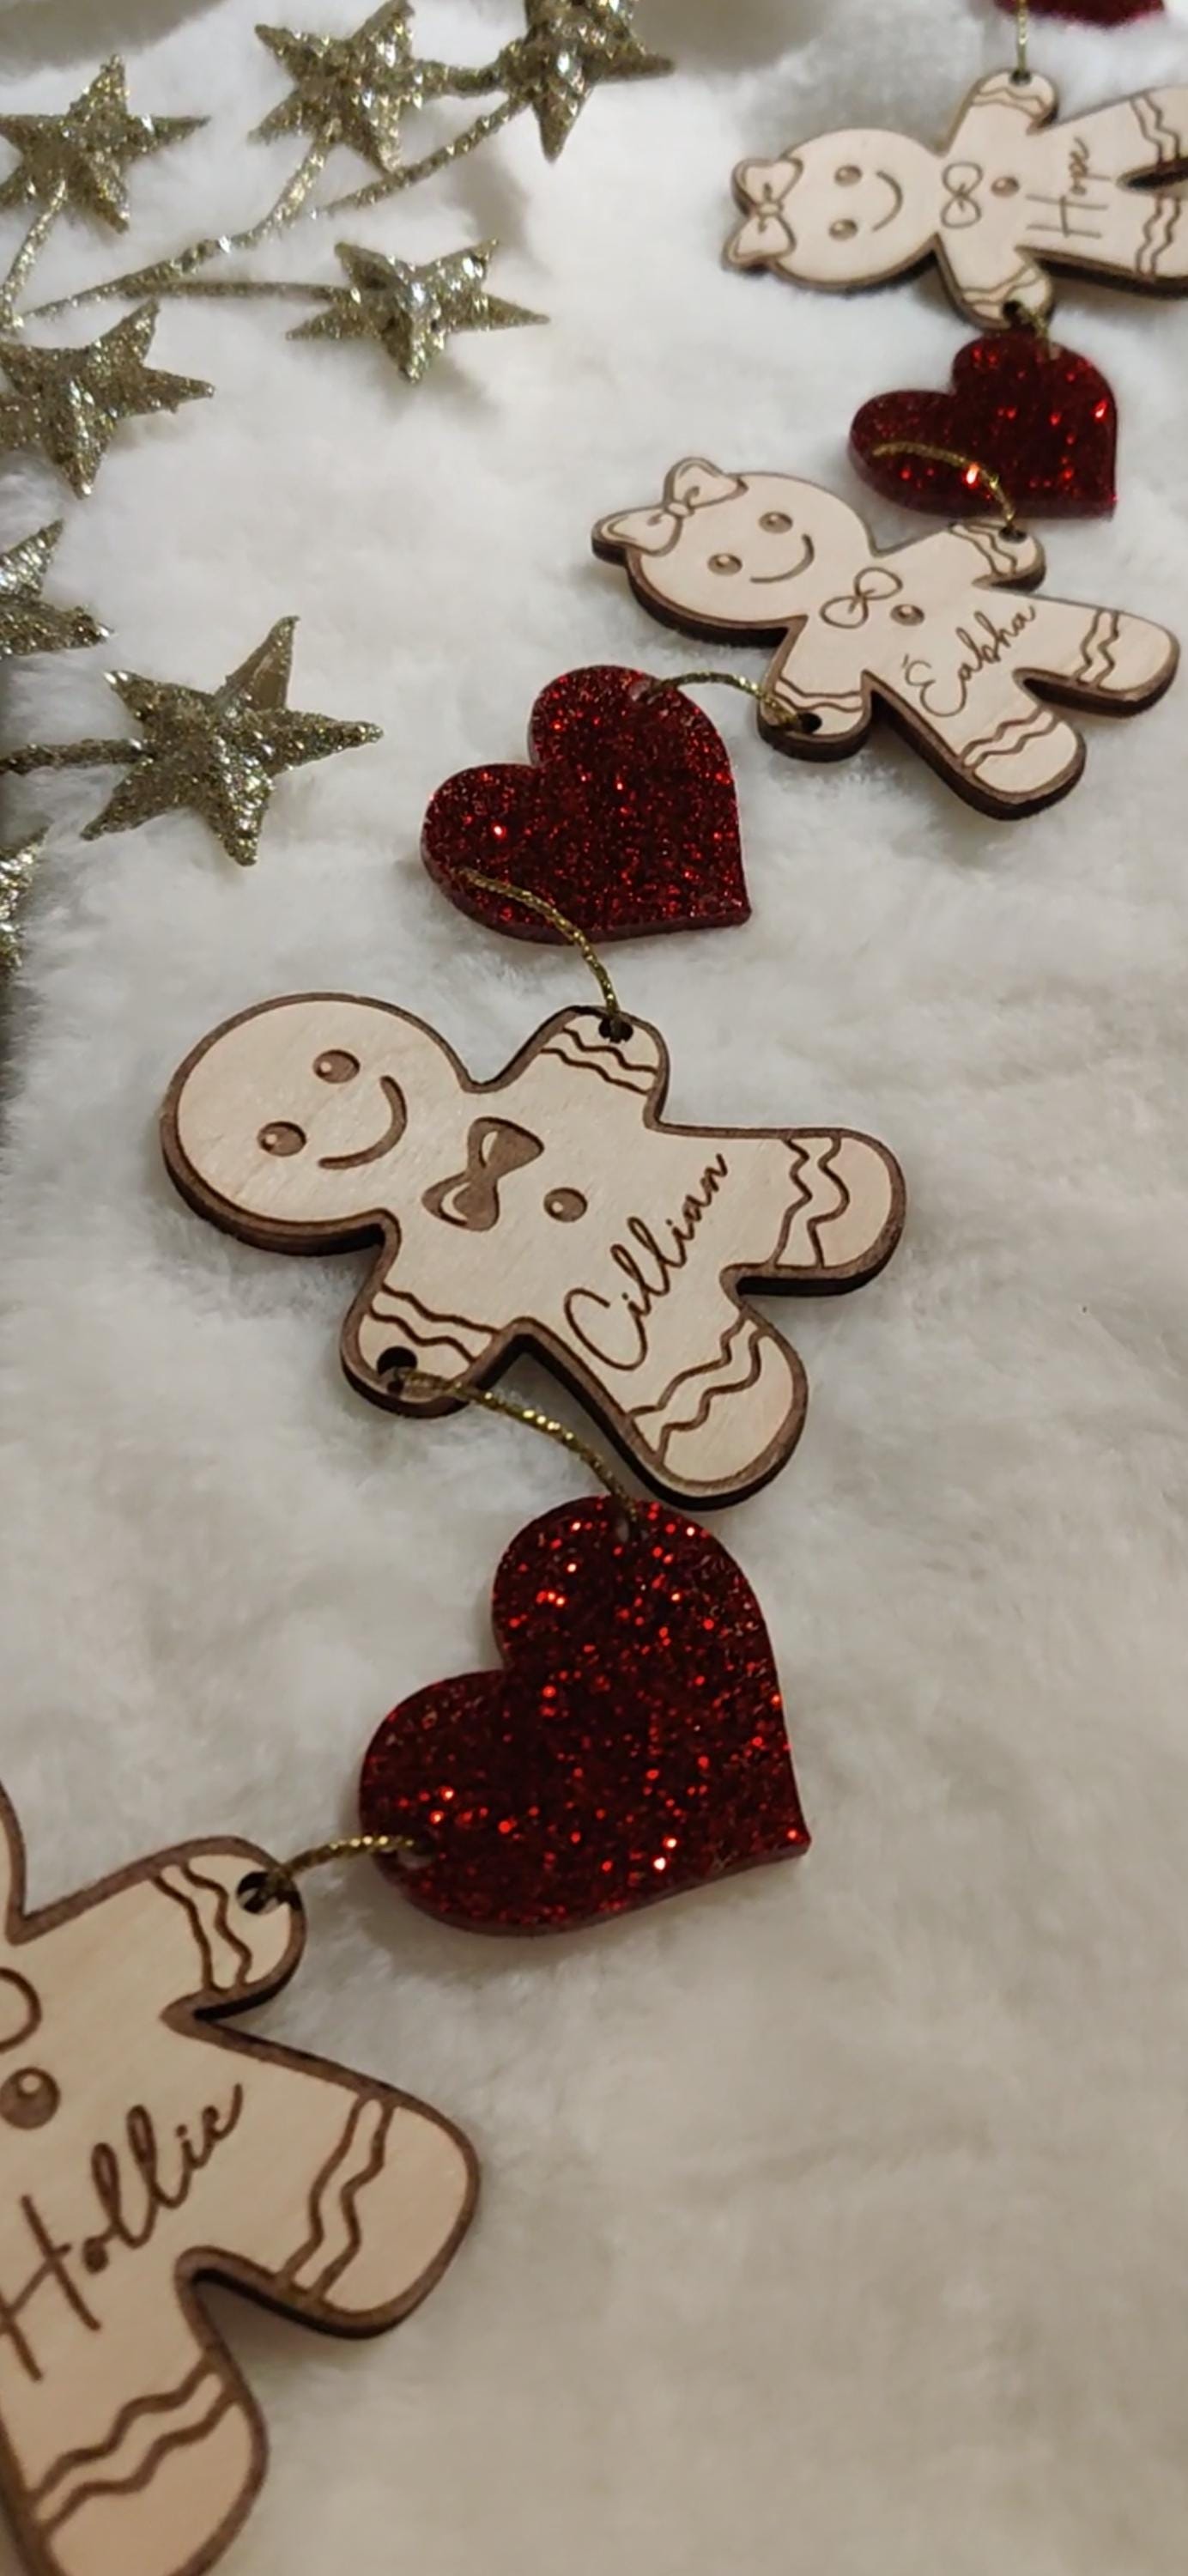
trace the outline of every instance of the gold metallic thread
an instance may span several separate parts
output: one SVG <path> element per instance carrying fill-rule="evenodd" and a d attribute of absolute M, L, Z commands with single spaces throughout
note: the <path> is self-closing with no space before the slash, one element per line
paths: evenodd
<path fill-rule="evenodd" d="M 608 1034 L 616 1037 L 631 1035 L 631 1023 L 622 1008 L 608 970 L 585 932 L 548 900 L 510 882 L 470 868 L 460 871 L 462 879 L 482 889 L 496 893 L 534 912 L 547 921 L 579 951 L 598 985 L 605 1005 Z"/>
<path fill-rule="evenodd" d="M 1002 524 L 1004 533 L 1014 533 L 1020 525 L 1015 507 L 1000 478 L 995 471 L 973 457 L 946 447 L 913 440 L 897 440 L 883 441 L 871 449 L 872 457 L 913 455 L 929 461 L 946 464 L 979 482 L 997 502 L 1003 514 Z"/>

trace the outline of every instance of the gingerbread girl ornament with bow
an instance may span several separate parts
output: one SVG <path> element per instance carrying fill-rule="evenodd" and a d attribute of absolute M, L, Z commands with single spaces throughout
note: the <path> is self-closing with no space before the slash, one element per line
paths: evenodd
<path fill-rule="evenodd" d="M 360 1391 L 399 1412 L 446 1412 L 468 1389 L 488 1383 L 526 1346 L 572 1384 L 649 1484 L 674 1500 L 729 1501 L 755 1489 L 780 1469 L 798 1438 L 807 1408 L 804 1369 L 787 1340 L 740 1301 L 746 1286 L 821 1294 L 861 1285 L 890 1259 L 903 1225 L 904 1191 L 897 1163 L 881 1144 L 839 1126 L 770 1131 L 670 1125 L 663 1117 L 669 1058 L 658 1032 L 636 1019 L 614 1030 L 596 1008 L 564 1011 L 543 1024 L 496 1081 L 475 1083 L 437 1032 L 391 1004 L 349 995 L 304 995 L 262 1004 L 210 1033 L 178 1072 L 166 1103 L 162 1130 L 167 1164 L 187 1200 L 214 1223 L 264 1248 L 310 1253 L 378 1241 L 380 1249 L 342 1329 L 343 1366 Z"/>
<path fill-rule="evenodd" d="M 1183 291 L 1188 287 L 1188 202 L 1171 188 L 1152 184 L 1188 173 L 1188 84 L 1153 89 L 1057 124 L 1057 91 L 1041 76 L 1000 71 L 979 83 L 965 103 L 949 142 L 937 153 L 904 134 L 868 129 L 838 130 L 791 148 L 774 161 L 743 161 L 733 175 L 745 219 L 727 242 L 726 259 L 741 270 L 767 266 L 786 278 L 818 288 L 849 290 L 882 283 L 909 272 L 935 255 L 955 303 L 982 324 L 1004 325 L 1015 307 L 1042 321 L 1054 306 L 1053 266 L 1148 290 Z"/>
<path fill-rule="evenodd" d="M 193 2576 L 212 2565 L 245 2518 L 266 2470 L 265 2433 L 249 2391 L 200 2303 L 199 2284 L 216 2278 L 325 2332 L 362 2337 L 394 2325 L 432 2288 L 465 2230 L 475 2199 L 475 2159 L 457 2131 L 421 2103 L 352 2071 L 227 2029 L 226 2018 L 266 1999 L 290 1978 L 304 1947 L 304 1917 L 287 1902 L 256 1911 L 244 1900 L 253 1875 L 274 1866 L 255 1848 L 231 1839 L 167 1849 L 54 1906 L 26 1911 L 22 1843 L 12 1810 L 0 1795 L 0 1875 L 6 1881 L 0 1953 L 0 2154 L 8 2174 L 0 2218 L 0 2486 L 35 2576 Z"/>
<path fill-rule="evenodd" d="M 759 729 L 780 749 L 808 759 L 842 758 L 862 746 L 880 704 L 956 791 L 990 815 L 1024 815 L 1070 791 L 1086 761 L 1083 736 L 1048 700 L 1124 715 L 1139 712 L 1163 694 L 1177 670 L 1178 644 L 1165 628 L 1121 611 L 1038 596 L 1046 559 L 1038 539 L 1020 529 L 973 521 L 882 552 L 862 519 L 839 495 L 781 472 L 726 475 L 702 459 L 687 459 L 670 471 L 661 504 L 604 517 L 592 533 L 596 553 L 625 564 L 633 589 L 654 615 L 701 637 L 777 642 L 758 712 Z"/>

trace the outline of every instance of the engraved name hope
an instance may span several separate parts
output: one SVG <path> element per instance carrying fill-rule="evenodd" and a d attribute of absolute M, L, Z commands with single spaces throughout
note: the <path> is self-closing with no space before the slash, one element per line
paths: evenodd
<path fill-rule="evenodd" d="M 245 2101 L 243 2087 L 235 2083 L 224 2105 L 207 2104 L 189 2124 L 177 2122 L 162 2141 L 151 2113 L 142 2105 L 133 2105 L 126 2113 L 120 2147 L 101 2140 L 91 2150 L 88 2167 L 96 2225 L 78 2237 L 64 2238 L 50 2223 L 32 2194 L 20 2194 L 17 2204 L 34 2261 L 24 2280 L 11 2292 L 0 2286 L 0 2343 L 8 2342 L 31 2380 L 45 2376 L 35 2345 L 31 2311 L 36 2301 L 40 2312 L 45 2293 L 57 2293 L 86 2330 L 100 2332 L 102 2323 L 86 2296 L 79 2271 L 94 2277 L 104 2272 L 114 2251 L 137 2252 L 151 2243 L 163 2218 L 184 2208 L 199 2176 L 239 2124 Z"/>
<path fill-rule="evenodd" d="M 1034 603 L 1022 601 L 1013 615 L 999 620 L 987 611 L 978 611 L 970 626 L 957 628 L 952 650 L 960 657 L 951 673 L 938 673 L 934 665 L 922 656 L 910 657 L 904 663 L 903 675 L 906 686 L 917 698 L 922 711 L 935 719 L 955 718 L 965 712 L 974 684 L 984 671 L 995 667 L 1008 656 L 1017 639 L 1034 623 L 1037 613 Z"/>
<path fill-rule="evenodd" d="M 648 1324 L 655 1308 L 670 1295 L 689 1262 L 695 1238 L 730 1171 L 725 1156 L 719 1151 L 706 1166 L 695 1189 L 686 1196 L 677 1215 L 662 1219 L 658 1228 L 634 1213 L 626 1219 L 623 1231 L 628 1240 L 615 1240 L 609 1248 L 609 1261 L 628 1283 L 612 1297 L 587 1284 L 567 1292 L 562 1312 L 576 1341 L 605 1368 L 628 1373 L 645 1365 L 650 1346 Z"/>

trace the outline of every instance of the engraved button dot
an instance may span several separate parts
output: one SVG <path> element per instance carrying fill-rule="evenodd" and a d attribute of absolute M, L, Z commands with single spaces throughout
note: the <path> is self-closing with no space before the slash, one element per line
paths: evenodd
<path fill-rule="evenodd" d="M 0 2088 L 0 2116 L 12 2126 L 23 2129 L 33 2129 L 43 2126 L 52 2118 L 60 2103 L 60 2091 L 54 2079 L 45 2070 L 25 2068 L 8 2077 Z"/>
<path fill-rule="evenodd" d="M 905 625 L 917 625 L 924 622 L 924 611 L 917 606 L 909 603 L 903 603 L 892 609 L 892 617 L 895 621 Z"/>
<path fill-rule="evenodd" d="M 719 552 L 709 558 L 709 569 L 718 574 L 729 575 L 741 571 L 741 559 L 736 555 L 726 552 Z"/>
<path fill-rule="evenodd" d="M 1007 174 L 996 179 L 992 183 L 992 193 L 1002 197 L 1011 196 L 1018 193 L 1020 182 L 1015 178 Z"/>
<path fill-rule="evenodd" d="M 574 1189 L 560 1188 L 552 1191 L 545 1198 L 544 1204 L 547 1215 L 561 1222 L 572 1222 L 578 1220 L 587 1212 L 588 1202 L 581 1192 Z"/>
<path fill-rule="evenodd" d="M 264 1151 L 275 1156 L 291 1156 L 301 1151 L 307 1141 L 305 1133 L 298 1125 L 289 1122 L 279 1121 L 267 1125 L 260 1131 L 258 1141 Z"/>

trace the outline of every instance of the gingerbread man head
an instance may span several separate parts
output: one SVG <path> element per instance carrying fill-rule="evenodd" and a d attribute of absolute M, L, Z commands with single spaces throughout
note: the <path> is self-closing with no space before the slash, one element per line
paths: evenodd
<path fill-rule="evenodd" d="M 827 590 L 837 588 L 839 573 L 852 581 L 870 558 L 870 536 L 856 513 L 834 493 L 781 472 L 728 475 L 704 459 L 689 458 L 670 469 L 661 503 L 600 519 L 593 532 L 594 551 L 610 560 L 624 560 L 636 593 L 660 615 L 709 635 L 779 637 L 798 619 L 810 614 Z"/>
<path fill-rule="evenodd" d="M 834 288 L 875 283 L 898 275 L 926 255 L 935 226 L 940 188 L 935 156 L 912 137 L 881 130 L 855 129 L 821 136 L 772 161 L 745 161 L 734 170 L 734 189 L 746 218 L 726 244 L 726 261 L 738 268 L 769 266 L 802 283 Z"/>
<path fill-rule="evenodd" d="M 289 997 L 230 1021 L 194 1051 L 173 1085 L 167 1129 L 171 1167 L 183 1189 L 195 1187 L 257 1222 L 264 1241 L 288 1235 L 296 1248 L 330 1237 L 340 1244 L 352 1223 L 395 1211 L 417 1157 L 419 1131 L 431 1128 L 458 1094 L 462 1070 L 443 1041 L 416 1021 L 375 1001 L 348 996 Z"/>

